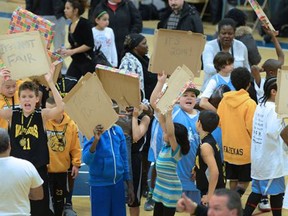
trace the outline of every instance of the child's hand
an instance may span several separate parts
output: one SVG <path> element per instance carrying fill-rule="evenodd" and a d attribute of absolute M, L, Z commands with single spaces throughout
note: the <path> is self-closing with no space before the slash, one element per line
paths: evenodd
<path fill-rule="evenodd" d="M 209 199 L 208 195 L 203 195 L 201 199 L 201 203 L 206 206 L 208 205 L 209 201 Z"/>
<path fill-rule="evenodd" d="M 52 63 L 50 67 L 50 71 L 46 74 L 45 73 L 45 78 L 48 83 L 51 82 L 55 82 L 53 81 L 53 77 L 55 70 L 55 65 Z"/>
<path fill-rule="evenodd" d="M 139 109 L 135 107 L 134 106 L 133 113 L 133 117 L 134 117 L 138 118 L 139 114 Z"/>
<path fill-rule="evenodd" d="M 270 36 L 272 37 L 276 37 L 279 33 L 279 31 L 273 31 L 268 28 L 264 25 L 262 25 L 262 27 L 265 33 Z"/>
<path fill-rule="evenodd" d="M 103 134 L 104 130 L 102 129 L 104 129 L 102 125 L 100 124 L 96 126 L 93 131 L 95 139 L 98 140 L 99 140 L 101 135 Z"/>
<path fill-rule="evenodd" d="M 163 83 L 165 83 L 167 78 L 167 76 L 164 71 L 163 72 L 158 74 L 157 79 L 158 77 L 158 82 Z"/>
<path fill-rule="evenodd" d="M 77 166 L 73 166 L 72 168 L 71 175 L 74 180 L 78 175 L 79 171 L 79 168 Z"/>
<path fill-rule="evenodd" d="M 2 68 L 0 69 L 0 73 L 1 79 L 3 79 L 5 81 L 11 78 L 11 74 L 9 70 L 6 68 Z"/>

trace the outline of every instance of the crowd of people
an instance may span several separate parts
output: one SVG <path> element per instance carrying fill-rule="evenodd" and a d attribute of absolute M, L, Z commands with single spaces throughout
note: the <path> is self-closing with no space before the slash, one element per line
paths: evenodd
<path fill-rule="evenodd" d="M 89 176 L 91 216 L 126 216 L 126 203 L 131 216 L 140 216 L 141 196 L 147 196 L 144 210 L 153 210 L 153 216 L 173 216 L 178 211 L 197 215 L 250 216 L 258 205 L 262 211 L 272 211 L 274 216 L 281 216 L 285 188 L 285 177 L 288 173 L 288 129 L 283 118 L 276 114 L 277 73 L 284 63 L 284 54 L 274 32 L 264 27 L 264 31 L 270 38 L 275 47 L 277 57 L 268 59 L 260 66 L 261 57 L 250 29 L 246 24 L 246 15 L 238 9 L 231 9 L 219 23 L 214 39 L 206 42 L 202 57 L 204 80 L 200 91 L 192 81 L 187 80 L 184 91 L 175 104 L 170 105 L 166 113 L 161 113 L 156 104 L 167 87 L 168 71 L 156 74 L 148 70 L 149 61 L 147 39 L 141 33 L 143 24 L 140 12 L 131 0 L 105 0 L 94 3 L 89 12 L 90 21 L 82 16 L 88 6 L 86 0 L 68 0 L 40 1 L 26 0 L 27 9 L 56 23 L 55 31 L 54 50 L 64 58 L 71 57 L 72 61 L 68 67 L 64 66 L 56 83 L 52 82 L 55 69 L 54 64 L 44 77 L 49 86 L 43 86 L 34 80 L 11 80 L 11 72 L 5 67 L 0 68 L 0 183 L 7 186 L 0 188 L 0 215 L 65 216 L 77 215 L 73 208 L 72 199 L 74 182 L 83 161 L 89 168 Z M 122 110 L 112 98 L 110 103 L 120 118 L 111 128 L 104 130 L 100 122 L 92 129 L 94 136 L 90 139 L 82 135 L 74 121 L 64 111 L 63 97 L 69 92 L 86 73 L 95 71 L 95 50 L 101 50 L 107 64 L 125 71 L 137 73 L 139 80 L 139 92 L 141 96 L 139 107 L 128 107 Z M 203 24 L 196 8 L 182 0 L 169 0 L 167 9 L 161 16 L 157 28 L 204 33 Z M 70 19 L 67 36 L 70 47 L 64 47 L 63 19 Z M 242 209 L 241 198 L 250 183 L 252 190 Z"/>

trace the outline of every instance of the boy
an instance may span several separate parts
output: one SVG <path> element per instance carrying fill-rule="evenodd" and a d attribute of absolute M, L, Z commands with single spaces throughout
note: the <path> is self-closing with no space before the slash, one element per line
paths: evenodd
<path fill-rule="evenodd" d="M 31 162 L 36 168 L 41 177 L 44 181 L 43 187 L 44 191 L 44 199 L 40 201 L 31 201 L 31 216 L 38 216 L 51 215 L 51 211 L 49 209 L 49 198 L 47 172 L 47 164 L 49 164 L 49 155 L 47 143 L 47 136 L 44 127 L 46 121 L 60 115 L 63 111 L 63 104 L 62 99 L 55 86 L 52 79 L 55 67 L 52 63 L 50 72 L 45 75 L 45 78 L 48 83 L 56 102 L 56 107 L 49 109 L 48 108 L 40 110 L 36 109 L 36 104 L 39 100 L 38 96 L 39 94 L 38 87 L 35 83 L 28 81 L 21 84 L 19 88 L 19 97 L 21 108 L 0 110 L 0 117 L 10 122 L 9 129 L 9 133 L 11 141 L 11 156 L 25 159 Z"/>
<path fill-rule="evenodd" d="M 49 153 L 50 158 L 50 162 L 48 166 L 48 173 L 50 189 L 53 200 L 54 212 L 55 216 L 62 216 L 63 209 L 64 205 L 64 200 L 67 190 L 67 172 L 70 166 L 70 163 L 72 163 L 72 170 L 71 175 L 74 180 L 77 177 L 79 168 L 81 165 L 81 150 L 80 143 L 78 135 L 78 129 L 76 125 L 72 119 L 65 113 L 64 113 L 57 116 L 52 120 L 47 121 L 45 127 L 47 132 Z M 56 106 L 54 98 L 50 97 L 46 101 L 46 108 L 53 108 Z"/>
<path fill-rule="evenodd" d="M 251 180 L 250 174 L 251 168 L 251 159 L 250 157 L 251 145 L 252 125 L 254 112 L 256 108 L 256 102 L 252 99 L 250 97 L 247 91 L 250 85 L 250 80 L 251 76 L 247 68 L 239 67 L 232 71 L 231 76 L 231 81 L 236 90 L 234 91 L 226 92 L 218 107 L 217 112 L 220 118 L 220 126 L 222 130 L 222 139 L 224 154 L 224 160 L 226 164 L 226 176 L 230 181 L 230 189 L 235 190 L 242 196 L 244 193 Z"/>
<path fill-rule="evenodd" d="M 104 132 L 102 125 L 98 125 L 93 129 L 94 136 L 88 141 L 84 136 L 84 146 L 82 154 L 83 162 L 89 166 L 89 179 L 90 189 L 91 211 L 91 216 L 126 216 L 124 182 L 125 181 L 128 186 L 128 204 L 132 204 L 134 200 L 133 185 L 129 173 L 126 143 L 125 137 L 123 131 L 120 126 L 114 125 Z"/>
<path fill-rule="evenodd" d="M 198 118 L 199 112 L 198 110 L 194 109 L 196 103 L 196 99 L 200 92 L 194 85 L 192 82 L 188 82 L 185 91 L 178 100 L 178 104 L 173 107 L 173 112 L 172 114 L 173 122 L 183 124 L 187 128 L 189 137 L 190 146 L 190 150 L 188 154 L 182 157 L 182 159 L 178 162 L 177 167 L 177 172 L 180 180 L 182 184 L 183 192 L 190 198 L 199 204 L 201 199 L 199 190 L 196 187 L 194 180 L 192 180 L 192 171 L 195 164 L 194 163 L 196 156 L 196 152 L 200 142 L 198 134 L 196 130 L 196 123 Z M 158 81 L 150 99 L 150 102 L 155 111 L 156 105 L 156 101 L 166 81 L 167 76 L 164 74 L 158 74 Z M 162 149 L 163 141 L 160 143 L 153 143 L 151 139 L 151 148 L 153 148 L 153 145 L 160 145 Z M 158 134 L 153 134 L 153 131 L 151 137 L 157 136 L 162 133 L 158 131 Z M 158 154 L 154 156 L 157 158 Z M 159 128 L 158 130 L 163 131 Z"/>
<path fill-rule="evenodd" d="M 0 109 L 7 109 L 13 107 L 19 107 L 18 86 L 23 82 L 21 81 L 16 81 L 9 78 L 10 76 L 10 72 L 5 68 L 1 68 L 3 69 L 0 69 L 1 76 L 4 78 L 0 84 Z M 0 118 L 0 128 L 8 129 L 8 123 L 6 119 Z"/>
<path fill-rule="evenodd" d="M 258 101 L 263 96 L 264 92 L 263 88 L 265 80 L 273 76 L 277 76 L 278 71 L 284 63 L 285 57 L 282 49 L 276 37 L 275 33 L 270 30 L 263 28 L 267 34 L 271 36 L 273 44 L 274 44 L 276 52 L 278 59 L 267 59 L 262 66 L 262 68 L 260 68 L 254 65 L 251 68 L 251 72 L 254 78 L 255 88 L 255 89 L 257 93 L 257 97 Z M 260 72 L 264 72 L 265 71 L 266 73 L 266 77 L 261 78 Z"/>
<path fill-rule="evenodd" d="M 198 147 L 194 170 L 196 173 L 196 183 L 197 187 L 201 192 L 202 197 L 201 202 L 206 205 L 209 201 L 211 197 L 214 193 L 215 189 L 221 188 L 225 188 L 225 184 L 224 182 L 222 161 L 220 153 L 220 148 L 211 134 L 215 129 L 218 125 L 219 121 L 219 116 L 214 111 L 204 110 L 200 112 L 198 120 L 196 124 L 196 128 L 200 136 L 201 142 L 199 147 Z M 206 176 L 207 171 L 210 175 Z"/>
<path fill-rule="evenodd" d="M 209 81 L 201 96 L 201 99 L 199 105 L 202 108 L 206 110 L 210 110 L 216 112 L 217 108 L 212 105 L 209 101 L 209 100 L 211 96 L 218 86 L 219 86 L 223 84 L 227 85 L 230 89 L 231 90 L 235 90 L 235 89 L 231 82 L 230 75 L 233 69 L 234 58 L 233 57 L 230 53 L 220 51 L 222 52 L 218 52 L 214 58 L 213 63 L 215 68 L 217 72 L 217 74 L 213 75 Z"/>

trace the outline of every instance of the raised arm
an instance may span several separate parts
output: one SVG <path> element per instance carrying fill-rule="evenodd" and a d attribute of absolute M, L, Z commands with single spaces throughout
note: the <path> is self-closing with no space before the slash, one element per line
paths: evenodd
<path fill-rule="evenodd" d="M 60 94 L 56 88 L 53 79 L 53 75 L 55 71 L 55 65 L 51 63 L 51 67 L 49 73 L 48 72 L 45 76 L 45 78 L 48 84 L 54 98 L 56 106 L 50 109 L 46 108 L 42 110 L 42 117 L 44 122 L 48 120 L 52 119 L 60 114 L 64 111 L 64 104 L 62 100 L 62 98 Z"/>
<path fill-rule="evenodd" d="M 150 99 L 150 103 L 153 109 L 155 110 L 156 108 L 156 102 L 165 83 L 167 78 L 167 75 L 165 73 L 161 73 L 160 75 L 159 73 L 157 77 L 158 79 L 157 83 L 151 95 Z"/>
<path fill-rule="evenodd" d="M 278 32 L 273 32 L 270 30 L 264 27 L 263 28 L 264 30 L 267 35 L 271 36 L 272 43 L 274 44 L 276 52 L 278 59 L 278 60 L 281 64 L 282 65 L 283 65 L 285 60 L 285 56 L 279 42 L 276 37 L 278 34 Z"/>
<path fill-rule="evenodd" d="M 133 142 L 135 143 L 143 137 L 146 133 L 148 129 L 150 121 L 150 117 L 146 115 L 143 116 L 140 122 L 140 124 L 138 124 L 138 120 L 139 112 L 138 108 L 134 107 L 132 119 L 132 128 Z"/>
<path fill-rule="evenodd" d="M 178 145 L 177 140 L 176 142 L 175 131 L 174 124 L 172 118 L 172 107 L 170 107 L 167 112 L 166 115 L 166 134 L 173 151 L 175 151 Z"/>

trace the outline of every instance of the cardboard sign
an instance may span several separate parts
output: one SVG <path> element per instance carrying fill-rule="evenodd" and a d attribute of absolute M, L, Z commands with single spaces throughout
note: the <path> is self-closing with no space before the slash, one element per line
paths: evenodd
<path fill-rule="evenodd" d="M 277 87 L 276 102 L 275 100 L 276 106 L 276 112 L 280 115 L 284 117 L 288 117 L 288 102 L 287 98 L 288 86 L 288 66 L 283 66 L 281 70 L 278 71 L 277 80 Z"/>
<path fill-rule="evenodd" d="M 54 83 L 56 83 L 62 68 L 63 64 L 63 60 L 61 56 L 62 55 L 60 55 L 56 53 L 52 53 L 52 52 L 48 50 L 48 54 L 50 57 L 52 62 L 55 66 L 55 71 L 53 75 L 53 79 Z M 47 87 L 49 87 L 49 86 L 44 76 L 44 75 L 40 76 L 33 76 L 29 78 L 32 80 L 36 80 L 41 84 Z"/>
<path fill-rule="evenodd" d="M 93 136 L 93 130 L 97 124 L 101 124 L 105 130 L 109 129 L 118 119 L 118 114 L 113 110 L 111 100 L 103 88 L 101 83 L 96 74 L 87 73 L 73 88 L 66 96 L 63 100 L 65 105 L 64 109 L 68 114 L 77 124 L 81 132 L 90 140 Z"/>
<path fill-rule="evenodd" d="M 11 20 L 9 25 L 9 29 L 8 34 L 24 32 L 33 31 L 40 31 L 46 42 L 46 46 L 48 50 L 49 49 L 53 40 L 55 32 L 53 30 L 55 25 L 54 23 L 39 16 L 34 14 L 31 12 L 20 7 L 18 7 L 12 14 Z"/>
<path fill-rule="evenodd" d="M 160 110 L 162 114 L 165 114 L 170 106 L 176 103 L 181 95 L 183 94 L 188 86 L 189 82 L 192 82 L 193 78 L 193 73 L 185 66 L 181 66 L 183 67 L 177 67 L 168 80 L 168 81 L 164 86 L 161 93 L 160 97 L 156 103 L 156 107 Z"/>
<path fill-rule="evenodd" d="M 47 53 L 45 45 L 41 35 L 37 30 L 32 32 L 28 32 L 20 33 L 9 35 L 0 35 L 0 57 L 4 63 L 7 68 L 11 73 L 11 78 L 15 80 L 32 76 L 39 76 L 45 74 L 50 71 L 51 60 Z"/>
<path fill-rule="evenodd" d="M 100 65 L 96 65 L 96 72 L 105 90 L 111 99 L 114 99 L 122 109 L 130 106 L 139 107 L 141 101 L 140 92 L 140 86 L 139 79 L 137 74 L 133 73 L 124 74 L 123 71 L 109 67 Z"/>
<path fill-rule="evenodd" d="M 259 4 L 256 0 L 248 0 L 251 6 L 255 12 L 257 16 L 264 26 L 272 31 L 276 32 L 275 31 L 275 30 L 273 26 L 268 18 Z"/>
<path fill-rule="evenodd" d="M 166 74 L 171 75 L 174 69 L 185 64 L 193 73 L 195 77 L 199 77 L 201 68 L 201 57 L 206 41 L 206 36 L 198 33 L 193 33 L 190 31 L 182 31 L 174 30 L 160 29 L 155 32 L 154 39 L 154 49 L 150 59 L 149 66 L 148 70 L 154 73 L 162 73 L 164 70 Z"/>

